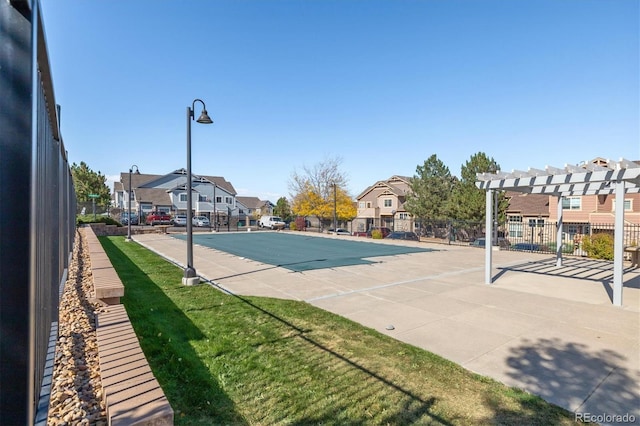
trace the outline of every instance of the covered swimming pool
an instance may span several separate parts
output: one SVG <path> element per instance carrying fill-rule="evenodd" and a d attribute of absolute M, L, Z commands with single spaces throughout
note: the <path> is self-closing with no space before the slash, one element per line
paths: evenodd
<path fill-rule="evenodd" d="M 354 237 L 336 238 L 324 238 L 304 233 L 272 232 L 248 232 L 244 233 L 227 233 L 193 234 L 193 243 L 263 263 L 281 267 L 297 272 L 309 270 L 375 263 L 371 258 L 434 251 L 428 248 L 388 244 L 365 240 L 358 240 Z M 173 237 L 186 240 L 186 235 L 174 233 Z"/>

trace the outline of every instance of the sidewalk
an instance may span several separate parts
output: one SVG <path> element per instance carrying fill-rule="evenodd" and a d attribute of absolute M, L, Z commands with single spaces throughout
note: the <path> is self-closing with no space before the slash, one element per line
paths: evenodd
<path fill-rule="evenodd" d="M 477 373 L 526 390 L 573 412 L 595 415 L 634 415 L 636 423 L 640 422 L 640 269 L 625 268 L 622 308 L 613 306 L 611 300 L 612 263 L 574 258 L 565 259 L 563 267 L 555 268 L 555 259 L 548 255 L 502 251 L 494 252 L 494 285 L 484 285 L 484 251 L 478 248 L 415 243 L 438 251 L 377 258 L 378 263 L 296 272 L 199 246 L 194 246 L 194 265 L 199 275 L 236 294 L 301 300 L 350 319 L 398 339 L 445 357 Z M 183 267 L 186 261 L 186 243 L 168 235 L 135 235 L 135 240 Z"/>

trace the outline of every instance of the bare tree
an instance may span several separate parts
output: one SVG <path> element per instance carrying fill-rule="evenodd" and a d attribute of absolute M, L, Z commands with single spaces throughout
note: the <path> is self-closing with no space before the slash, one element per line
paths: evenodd
<path fill-rule="evenodd" d="M 339 157 L 327 158 L 311 167 L 303 166 L 302 172 L 294 171 L 288 184 L 291 198 L 294 199 L 301 194 L 307 193 L 310 189 L 319 195 L 324 199 L 332 199 L 333 195 L 333 187 L 334 183 L 338 188 L 346 189 L 348 182 L 347 178 L 339 168 L 343 160 Z"/>

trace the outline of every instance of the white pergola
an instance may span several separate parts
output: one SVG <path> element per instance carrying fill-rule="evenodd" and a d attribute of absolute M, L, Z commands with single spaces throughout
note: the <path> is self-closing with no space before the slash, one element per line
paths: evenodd
<path fill-rule="evenodd" d="M 548 166 L 543 170 L 531 168 L 527 171 L 519 171 L 477 174 L 476 187 L 486 190 L 486 212 L 485 283 L 492 284 L 492 278 L 493 192 L 506 190 L 536 194 L 557 196 L 557 226 L 556 267 L 562 266 L 562 235 L 563 229 L 562 212 L 562 197 L 607 194 L 615 194 L 614 207 L 615 212 L 613 278 L 613 305 L 622 306 L 623 264 L 624 193 L 640 193 L 640 164 L 624 159 L 618 161 L 609 160 L 598 164 L 586 164 L 578 166 L 567 165 L 562 169 Z"/>

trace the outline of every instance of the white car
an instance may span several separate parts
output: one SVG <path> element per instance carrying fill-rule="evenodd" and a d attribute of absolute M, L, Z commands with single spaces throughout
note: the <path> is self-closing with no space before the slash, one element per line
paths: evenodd
<path fill-rule="evenodd" d="M 208 218 L 204 216 L 196 216 L 192 218 L 192 223 L 194 226 L 201 227 L 208 227 L 210 226 L 210 222 Z"/>
<path fill-rule="evenodd" d="M 173 225 L 176 226 L 186 226 L 187 222 L 187 216 L 185 215 L 177 215 L 173 220 Z"/>
<path fill-rule="evenodd" d="M 258 220 L 258 225 L 260 228 L 279 229 L 284 229 L 286 225 L 284 221 L 280 217 L 274 216 L 263 216 Z"/>
<path fill-rule="evenodd" d="M 347 230 L 343 228 L 337 228 L 334 232 L 334 229 L 332 228 L 328 230 L 328 233 L 338 235 L 351 235 L 351 233 Z"/>

